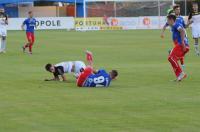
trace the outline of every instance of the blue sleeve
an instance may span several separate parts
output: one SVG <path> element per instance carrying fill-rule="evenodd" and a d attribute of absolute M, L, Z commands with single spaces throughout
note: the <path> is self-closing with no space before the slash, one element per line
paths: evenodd
<path fill-rule="evenodd" d="M 169 26 L 170 25 L 166 22 L 165 26 Z"/>
<path fill-rule="evenodd" d="M 178 21 L 181 25 L 182 24 L 183 27 L 186 28 L 186 26 L 183 16 L 182 18 L 181 16 L 177 18 L 177 23 Z"/>
<path fill-rule="evenodd" d="M 27 20 L 28 19 L 24 20 L 23 25 L 26 25 L 27 24 Z"/>
<path fill-rule="evenodd" d="M 175 29 L 178 30 L 184 27 L 179 23 L 176 23 L 174 26 Z"/>

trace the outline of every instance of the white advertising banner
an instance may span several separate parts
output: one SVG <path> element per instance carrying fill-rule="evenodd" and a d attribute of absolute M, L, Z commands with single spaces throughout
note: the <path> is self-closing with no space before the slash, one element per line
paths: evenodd
<path fill-rule="evenodd" d="M 133 29 L 137 29 L 138 21 L 139 23 L 138 17 L 119 17 L 117 18 L 109 18 L 108 21 L 110 22 L 110 26 L 117 26 L 122 27 L 123 30 Z"/>
<path fill-rule="evenodd" d="M 137 29 L 159 29 L 163 27 L 165 25 L 166 21 L 166 17 L 150 16 L 152 17 L 139 17 L 139 21 L 138 24 Z"/>
<path fill-rule="evenodd" d="M 75 21 L 76 21 L 75 24 L 76 30 L 122 30 L 141 29 L 160 29 L 165 25 L 166 21 L 166 17 L 162 16 L 163 17 L 153 16 L 147 17 L 149 16 L 145 17 L 108 17 L 104 18 L 100 17 L 90 17 L 85 19 L 83 18 L 76 18 Z M 85 26 L 84 24 L 85 22 Z"/>
<path fill-rule="evenodd" d="M 115 21 L 114 25 L 112 24 L 109 25 L 112 26 L 118 26 L 122 27 L 123 30 L 136 29 L 160 29 L 165 25 L 166 21 L 166 17 L 151 16 L 149 17 L 123 17 L 113 18 L 109 18 L 108 21 L 112 21 L 112 19 L 115 19 Z"/>
<path fill-rule="evenodd" d="M 148 16 L 144 17 L 116 17 L 118 18 L 112 17 L 105 18 L 99 17 L 95 17 L 83 18 L 63 17 L 46 17 L 36 18 L 37 22 L 37 29 L 63 29 L 90 30 L 123 30 L 142 29 L 161 29 L 164 25 L 166 22 L 166 17 L 164 16 L 159 17 L 157 16 Z M 21 26 L 25 18 L 10 18 L 9 21 L 8 30 L 21 30 Z"/>
<path fill-rule="evenodd" d="M 72 17 L 42 17 L 40 18 L 36 18 L 37 22 L 36 25 L 37 23 L 37 29 L 74 29 L 74 18 Z M 21 26 L 23 22 L 26 18 L 10 18 L 9 21 L 9 23 L 7 27 L 8 30 L 21 30 Z"/>

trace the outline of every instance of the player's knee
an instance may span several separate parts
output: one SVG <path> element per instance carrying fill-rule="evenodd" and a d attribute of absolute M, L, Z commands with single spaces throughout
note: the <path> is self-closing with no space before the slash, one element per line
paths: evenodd
<path fill-rule="evenodd" d="M 28 42 L 31 43 L 32 43 L 32 39 L 28 39 Z"/>
<path fill-rule="evenodd" d="M 168 60 L 169 62 L 173 59 L 172 58 L 171 56 L 168 56 Z"/>

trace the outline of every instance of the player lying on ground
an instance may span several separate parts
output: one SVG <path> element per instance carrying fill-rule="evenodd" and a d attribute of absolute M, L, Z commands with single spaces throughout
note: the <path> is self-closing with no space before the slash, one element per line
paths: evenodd
<path fill-rule="evenodd" d="M 26 44 L 22 47 L 23 51 L 24 53 L 27 47 L 28 49 L 29 47 L 29 52 L 27 53 L 32 54 L 32 47 L 34 43 L 35 40 L 34 31 L 36 27 L 36 20 L 33 16 L 33 12 L 31 11 L 28 12 L 29 17 L 23 22 L 22 27 L 21 25 L 22 30 L 25 30 L 24 27 L 26 26 L 26 34 L 28 42 L 27 44 Z"/>
<path fill-rule="evenodd" d="M 118 76 L 118 72 L 116 70 L 112 70 L 112 71 L 108 73 L 103 69 L 96 71 L 91 67 L 89 66 L 85 68 L 83 72 L 82 71 L 77 80 L 77 86 L 80 87 L 109 87 L 112 80 L 116 78 Z"/>
<path fill-rule="evenodd" d="M 199 56 L 200 54 L 198 40 L 199 37 L 200 39 L 200 12 L 198 8 L 198 3 L 193 3 L 192 6 L 193 11 L 191 12 L 188 18 L 188 25 L 187 23 L 188 27 L 191 23 L 192 25 L 192 34 L 193 38 L 195 41 L 194 46 L 196 55 Z"/>
<path fill-rule="evenodd" d="M 187 75 L 183 72 L 179 64 L 178 65 L 178 60 L 179 60 L 184 57 L 187 52 L 189 52 L 189 46 L 188 39 L 186 35 L 186 31 L 182 25 L 178 22 L 176 20 L 176 16 L 174 15 L 168 15 L 167 17 L 167 21 L 170 26 L 171 26 L 173 42 L 175 43 L 175 47 L 174 47 L 169 55 L 168 59 L 171 64 L 177 78 L 177 79 L 175 80 L 180 81 L 185 78 L 186 78 Z"/>
<path fill-rule="evenodd" d="M 7 30 L 6 26 L 8 25 L 8 17 L 5 13 L 4 9 L 1 7 L 0 8 L 0 53 L 6 53 L 6 42 Z"/>
<path fill-rule="evenodd" d="M 48 63 L 50 64 L 46 64 L 45 69 L 50 72 L 53 73 L 54 78 L 52 79 L 45 79 L 45 81 L 60 81 L 59 75 L 60 77 L 61 75 L 62 81 L 67 81 L 65 74 L 66 73 L 75 73 L 73 74 L 77 77 L 80 72 L 84 70 L 82 69 L 85 69 L 86 66 L 84 62 L 80 61 L 65 61 L 67 62 L 62 62 L 55 65 Z"/>
<path fill-rule="evenodd" d="M 173 6 L 173 10 L 169 10 L 168 13 L 168 15 L 173 14 L 177 15 L 176 16 L 176 22 L 180 24 L 181 26 L 182 24 L 182 27 L 186 28 L 186 25 L 184 19 L 180 14 L 181 10 L 180 7 L 181 6 L 177 4 Z M 167 22 L 166 23 L 163 28 L 161 34 L 161 38 L 164 38 L 164 33 L 166 29 L 169 25 Z M 183 70 L 185 69 L 184 58 L 180 58 L 180 62 Z M 170 49 L 169 54 L 171 51 Z"/>
<path fill-rule="evenodd" d="M 110 86 L 111 81 L 117 77 L 118 76 L 118 72 L 116 70 L 112 70 L 112 71 L 108 73 L 104 70 L 103 69 L 96 71 L 93 69 L 93 57 L 91 53 L 92 52 L 87 52 L 87 61 L 89 62 L 89 66 L 88 66 L 82 71 L 77 80 L 77 86 L 80 87 L 106 87 Z"/>

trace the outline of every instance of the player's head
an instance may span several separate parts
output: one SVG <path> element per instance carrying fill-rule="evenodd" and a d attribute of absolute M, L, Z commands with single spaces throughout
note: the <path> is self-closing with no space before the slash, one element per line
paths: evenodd
<path fill-rule="evenodd" d="M 173 6 L 173 9 L 176 16 L 179 16 L 180 14 L 180 6 L 181 5 L 177 4 Z"/>
<path fill-rule="evenodd" d="M 170 15 L 168 15 L 167 18 L 167 22 L 170 26 L 174 25 L 174 24 L 176 20 L 176 16 L 172 14 Z"/>
<path fill-rule="evenodd" d="M 55 72 L 55 68 L 52 64 L 48 63 L 47 65 L 46 63 L 45 69 L 50 72 L 53 73 Z"/>
<path fill-rule="evenodd" d="M 169 9 L 167 12 L 167 15 L 174 14 L 174 10 L 173 9 Z"/>
<path fill-rule="evenodd" d="M 29 18 L 32 18 L 33 17 L 33 13 L 34 12 L 30 11 L 28 13 Z"/>
<path fill-rule="evenodd" d="M 111 79 L 115 79 L 118 75 L 118 71 L 116 70 L 112 70 L 111 72 L 110 70 L 110 75 Z"/>
<path fill-rule="evenodd" d="M 193 4 L 192 2 L 192 7 L 193 11 L 198 12 L 198 3 L 194 2 Z"/>

